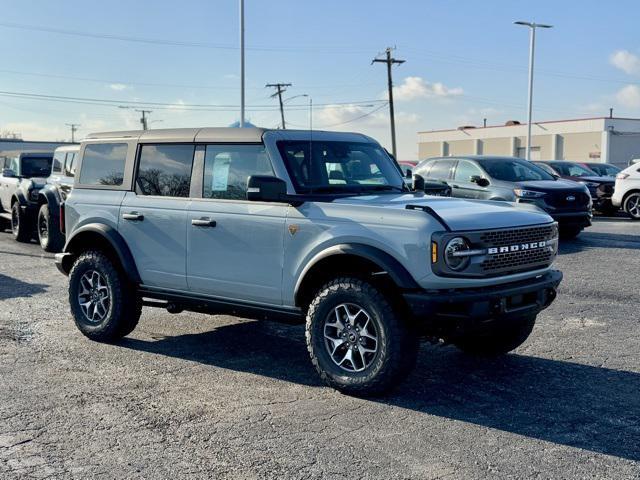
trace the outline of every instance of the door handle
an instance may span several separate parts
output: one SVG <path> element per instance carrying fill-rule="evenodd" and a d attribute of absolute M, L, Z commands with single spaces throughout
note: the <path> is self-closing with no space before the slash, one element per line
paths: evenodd
<path fill-rule="evenodd" d="M 136 212 L 131 212 L 129 213 L 124 213 L 122 216 L 123 219 L 133 221 L 141 221 L 145 220 L 143 215 Z"/>
<path fill-rule="evenodd" d="M 190 223 L 194 226 L 203 227 L 209 227 L 211 228 L 216 227 L 217 223 L 216 221 L 211 219 L 212 218 L 202 218 L 198 219 L 192 219 Z"/>

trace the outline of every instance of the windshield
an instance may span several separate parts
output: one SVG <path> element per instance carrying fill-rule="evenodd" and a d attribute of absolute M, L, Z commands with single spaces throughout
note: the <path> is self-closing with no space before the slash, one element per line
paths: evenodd
<path fill-rule="evenodd" d="M 537 166 L 527 161 L 514 158 L 506 158 L 504 159 L 477 159 L 477 161 L 487 173 L 491 177 L 497 180 L 511 182 L 546 180 L 556 180 L 553 176 Z"/>
<path fill-rule="evenodd" d="M 401 173 L 392 160 L 381 147 L 373 143 L 330 141 L 279 141 L 278 147 L 285 164 L 297 190 L 302 193 L 320 193 L 327 192 L 346 193 L 378 191 L 402 191 L 406 189 Z"/>
<path fill-rule="evenodd" d="M 34 177 L 47 177 L 50 175 L 52 167 L 52 157 L 22 157 L 21 162 L 21 168 L 20 175 L 27 178 Z"/>
<path fill-rule="evenodd" d="M 586 176 L 598 176 L 595 172 L 589 169 L 578 164 L 570 163 L 566 163 L 552 163 L 552 167 L 557 171 L 563 176 L 583 177 Z"/>
<path fill-rule="evenodd" d="M 590 169 L 602 176 L 612 176 L 614 177 L 622 170 L 617 167 L 613 165 L 603 164 L 597 164 L 593 165 L 588 165 Z"/>

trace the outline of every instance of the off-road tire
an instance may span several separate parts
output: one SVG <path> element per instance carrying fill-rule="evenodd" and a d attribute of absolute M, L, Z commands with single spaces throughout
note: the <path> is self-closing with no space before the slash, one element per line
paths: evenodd
<path fill-rule="evenodd" d="M 53 253 L 61 251 L 64 245 L 65 239 L 64 235 L 60 231 L 59 218 L 50 214 L 48 203 L 44 203 L 39 210 L 36 222 L 36 226 L 38 238 L 41 247 L 44 251 Z"/>
<path fill-rule="evenodd" d="M 99 342 L 112 342 L 116 341 L 132 332 L 136 327 L 142 311 L 142 301 L 137 293 L 137 289 L 128 280 L 120 269 L 103 253 L 99 251 L 87 251 L 79 255 L 75 261 L 69 275 L 69 302 L 76 326 L 86 337 Z M 103 277 L 109 290 L 110 298 L 108 311 L 103 319 L 97 323 L 89 321 L 81 307 L 78 298 L 81 289 L 80 282 L 84 274 L 91 271 L 96 271 Z"/>
<path fill-rule="evenodd" d="M 582 232 L 583 228 L 584 227 L 566 227 L 560 226 L 559 230 L 559 234 L 560 238 L 566 240 L 570 240 L 575 238 Z"/>
<path fill-rule="evenodd" d="M 631 219 L 636 221 L 640 220 L 640 214 L 637 213 L 637 209 L 635 206 L 637 201 L 640 196 L 640 192 L 632 192 L 624 199 L 623 204 L 623 210 Z"/>
<path fill-rule="evenodd" d="M 471 333 L 457 339 L 453 342 L 455 346 L 464 352 L 475 356 L 492 357 L 503 355 L 515 349 L 524 343 L 532 332 L 536 319 L 535 315 L 510 320 L 495 326 L 483 332 Z"/>
<path fill-rule="evenodd" d="M 13 236 L 16 241 L 26 243 L 31 241 L 33 234 L 33 223 L 29 217 L 22 209 L 18 201 L 16 201 L 12 206 L 11 216 L 12 214 L 11 227 Z"/>
<path fill-rule="evenodd" d="M 311 360 L 321 379 L 330 386 L 346 394 L 358 396 L 380 395 L 390 390 L 404 379 L 414 367 L 419 346 L 418 337 L 400 318 L 398 308 L 376 288 L 367 282 L 356 278 L 346 277 L 332 280 L 319 289 L 309 307 L 306 319 L 306 341 Z M 378 341 L 377 351 L 370 364 L 362 372 L 348 372 L 335 364 L 325 346 L 324 331 L 325 321 L 334 309 L 343 302 L 365 307 L 377 329 Z"/>

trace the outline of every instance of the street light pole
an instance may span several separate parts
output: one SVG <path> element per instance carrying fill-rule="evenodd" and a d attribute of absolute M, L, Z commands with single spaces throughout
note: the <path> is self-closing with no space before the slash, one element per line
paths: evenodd
<path fill-rule="evenodd" d="M 540 24 L 533 22 L 516 21 L 514 24 L 529 27 L 530 31 L 529 60 L 528 96 L 528 107 L 527 135 L 526 158 L 529 162 L 531 159 L 531 142 L 532 120 L 533 85 L 534 71 L 535 39 L 537 28 L 552 28 L 552 25 Z"/>
<path fill-rule="evenodd" d="M 240 110 L 240 116 L 239 127 L 244 129 L 245 123 L 245 50 L 244 39 L 245 35 L 244 26 L 244 0 L 239 0 L 240 16 L 240 78 L 241 87 Z"/>

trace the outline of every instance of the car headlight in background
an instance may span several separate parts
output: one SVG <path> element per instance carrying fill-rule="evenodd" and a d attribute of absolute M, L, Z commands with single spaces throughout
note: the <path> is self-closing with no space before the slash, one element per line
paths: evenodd
<path fill-rule="evenodd" d="M 520 198 L 530 198 L 528 199 L 541 198 L 547 195 L 543 192 L 534 191 L 522 189 L 521 188 L 517 188 L 513 190 L 516 196 Z"/>
<path fill-rule="evenodd" d="M 444 250 L 444 259 L 446 264 L 451 270 L 458 271 L 463 270 L 469 264 L 470 256 L 465 254 L 470 248 L 468 243 L 463 237 L 455 237 L 450 240 L 447 243 Z"/>
<path fill-rule="evenodd" d="M 38 199 L 39 194 L 39 190 L 37 189 L 33 189 L 29 191 L 29 199 L 32 201 L 37 201 Z"/>
<path fill-rule="evenodd" d="M 588 187 L 589 188 L 596 188 L 600 185 L 597 183 L 585 181 L 580 181 L 578 182 Z"/>

